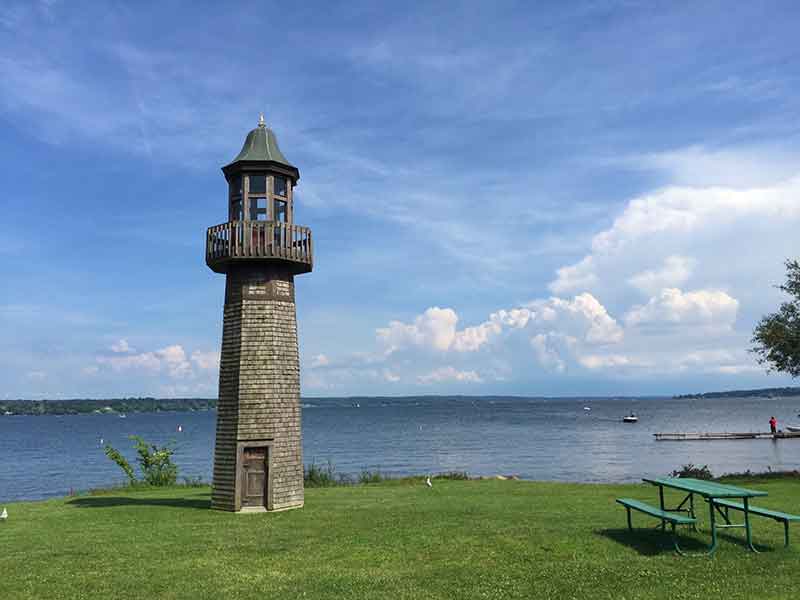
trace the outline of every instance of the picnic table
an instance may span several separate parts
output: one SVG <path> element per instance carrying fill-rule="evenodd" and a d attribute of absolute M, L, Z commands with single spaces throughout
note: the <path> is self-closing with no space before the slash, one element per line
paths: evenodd
<path fill-rule="evenodd" d="M 713 554 L 717 547 L 717 529 L 739 527 L 745 528 L 747 545 L 750 550 L 757 552 L 752 542 L 750 519 L 752 510 L 749 505 L 750 498 L 766 496 L 767 492 L 709 481 L 690 478 L 659 478 L 653 479 L 646 478 L 642 480 L 659 488 L 660 511 L 687 512 L 692 519 L 696 519 L 694 498 L 695 494 L 708 501 L 711 533 L 711 544 L 708 549 L 707 554 Z M 719 500 L 731 506 L 735 506 L 726 500 L 737 499 L 742 499 L 741 509 L 744 514 L 744 524 L 731 524 L 727 512 L 723 513 L 716 501 Z M 665 508 L 664 497 L 664 488 L 669 488 L 688 493 L 686 497 L 676 508 L 671 509 Z M 717 524 L 715 516 L 715 511 L 719 511 L 725 523 Z M 665 521 L 660 526 L 665 530 Z"/>

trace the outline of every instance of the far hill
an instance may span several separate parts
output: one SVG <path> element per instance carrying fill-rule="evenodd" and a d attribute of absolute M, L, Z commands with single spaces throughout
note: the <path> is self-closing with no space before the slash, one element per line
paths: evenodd
<path fill-rule="evenodd" d="M 188 398 L 178 399 L 160 399 L 149 397 L 131 397 L 129 398 L 105 399 L 34 400 L 0 400 L 0 416 L 15 415 L 61 415 L 121 413 L 183 412 L 216 409 L 217 399 Z"/>
<path fill-rule="evenodd" d="M 800 387 L 783 387 L 779 388 L 766 388 L 750 390 L 736 390 L 693 394 L 677 395 L 673 398 L 680 399 L 704 398 L 708 399 L 715 398 L 748 397 L 770 398 L 779 397 L 789 397 L 800 396 Z"/>

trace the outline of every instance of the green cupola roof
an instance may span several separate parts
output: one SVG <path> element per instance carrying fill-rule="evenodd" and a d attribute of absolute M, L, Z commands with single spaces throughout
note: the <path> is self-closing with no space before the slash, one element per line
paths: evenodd
<path fill-rule="evenodd" d="M 293 170 L 297 170 L 286 158 L 280 151 L 275 133 L 270 129 L 265 126 L 263 114 L 259 118 L 258 126 L 248 133 L 243 146 L 240 152 L 226 168 L 231 166 L 236 163 L 244 161 L 267 161 L 283 165 Z"/>

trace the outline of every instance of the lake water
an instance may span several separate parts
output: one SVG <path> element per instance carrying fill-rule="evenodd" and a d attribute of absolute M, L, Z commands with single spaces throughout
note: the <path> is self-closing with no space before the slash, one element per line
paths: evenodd
<path fill-rule="evenodd" d="M 366 469 L 396 475 L 465 471 L 472 475 L 514 474 L 526 479 L 602 482 L 630 482 L 645 476 L 665 475 L 685 463 L 706 464 L 716 474 L 743 470 L 800 469 L 800 439 L 685 442 L 654 442 L 653 432 L 696 431 L 766 431 L 771 414 L 779 419 L 779 427 L 800 422 L 800 398 L 634 399 L 516 399 L 422 397 L 409 399 L 304 399 L 303 422 L 304 462 L 326 465 L 330 460 L 338 473 L 356 474 Z M 124 482 L 124 475 L 104 454 L 100 439 L 117 447 L 133 462 L 134 455 L 128 435 L 137 434 L 154 443 L 175 442 L 180 476 L 211 478 L 216 412 L 111 415 L 53 416 L 0 416 L 0 502 L 65 495 L 70 492 Z M 641 418 L 638 424 L 623 424 L 620 417 L 633 411 Z"/>

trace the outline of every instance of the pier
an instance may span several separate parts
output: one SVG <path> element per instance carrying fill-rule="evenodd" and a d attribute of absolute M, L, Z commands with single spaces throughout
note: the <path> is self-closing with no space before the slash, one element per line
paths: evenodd
<path fill-rule="evenodd" d="M 774 440 L 779 439 L 800 438 L 800 432 L 786 432 L 780 431 L 776 433 L 766 432 L 696 432 L 674 433 L 654 433 L 655 441 L 692 441 L 715 440 L 731 440 L 754 439 L 770 439 Z"/>

